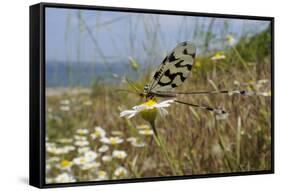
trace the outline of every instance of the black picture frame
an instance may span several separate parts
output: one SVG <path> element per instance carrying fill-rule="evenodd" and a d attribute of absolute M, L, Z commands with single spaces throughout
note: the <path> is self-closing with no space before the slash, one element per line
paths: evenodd
<path fill-rule="evenodd" d="M 185 179 L 204 178 L 215 177 L 238 176 L 246 175 L 269 174 L 274 173 L 274 17 L 268 17 L 242 15 L 219 14 L 209 13 L 201 13 L 177 11 L 129 8 L 111 7 L 66 4 L 48 3 L 40 3 L 35 5 L 30 6 L 29 12 L 30 14 L 30 81 L 30 127 L 29 152 L 29 184 L 39 188 L 47 188 L 73 186 L 95 185 L 106 184 L 141 182 L 154 181 L 172 180 Z M 271 99 L 272 104 L 271 111 L 271 122 L 272 126 L 271 131 L 271 160 L 272 162 L 270 170 L 261 171 L 239 172 L 226 173 L 180 176 L 132 179 L 128 179 L 104 181 L 96 181 L 69 183 L 46 184 L 45 181 L 45 105 L 45 8 L 49 7 L 56 8 L 91 10 L 115 11 L 122 12 L 147 13 L 173 15 L 181 15 L 207 17 L 226 18 L 234 18 L 256 20 L 265 20 L 271 22 L 271 80 L 272 84 L 271 89 L 272 94 Z"/>

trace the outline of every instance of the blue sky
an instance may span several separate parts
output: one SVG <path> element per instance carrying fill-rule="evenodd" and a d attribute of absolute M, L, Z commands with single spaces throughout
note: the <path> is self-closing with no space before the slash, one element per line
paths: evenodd
<path fill-rule="evenodd" d="M 211 18 L 184 16 L 179 16 L 117 12 L 100 11 L 90 10 L 82 10 L 55 8 L 46 8 L 46 61 L 74 62 L 92 62 L 98 63 L 105 62 L 109 64 L 119 62 L 128 62 L 128 57 L 132 57 L 141 63 L 144 62 L 159 62 L 161 58 L 179 42 L 188 40 L 199 46 L 204 42 L 204 38 L 199 35 L 198 28 L 202 31 L 207 31 Z M 269 22 L 265 21 L 261 21 L 217 18 L 214 21 L 212 32 L 217 35 L 217 39 L 222 38 L 226 33 L 233 34 L 237 38 L 242 34 L 251 34 L 263 30 L 268 26 Z M 197 37 L 194 36 L 197 28 Z"/>

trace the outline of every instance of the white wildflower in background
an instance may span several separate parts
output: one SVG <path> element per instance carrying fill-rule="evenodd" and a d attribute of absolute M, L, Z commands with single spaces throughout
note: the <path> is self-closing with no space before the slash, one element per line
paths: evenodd
<path fill-rule="evenodd" d="M 121 166 L 120 166 L 116 168 L 113 174 L 115 174 L 113 175 L 117 178 L 125 177 L 128 176 L 128 171 L 126 170 L 127 169 Z"/>
<path fill-rule="evenodd" d="M 110 162 L 112 159 L 113 158 L 109 155 L 106 155 L 102 156 L 102 161 L 105 162 Z"/>
<path fill-rule="evenodd" d="M 87 151 L 89 152 L 85 152 L 84 155 L 84 156 L 87 162 L 90 162 L 94 160 L 98 157 L 98 154 L 96 152 L 92 151 Z"/>
<path fill-rule="evenodd" d="M 54 182 L 55 180 L 52 178 L 46 178 L 46 183 L 49 184 Z"/>
<path fill-rule="evenodd" d="M 83 105 L 87 106 L 91 106 L 92 105 L 92 101 L 88 100 L 86 101 L 85 102 L 84 100 Z"/>
<path fill-rule="evenodd" d="M 135 137 L 130 137 L 126 139 L 127 142 L 131 142 L 137 140 L 137 138 Z"/>
<path fill-rule="evenodd" d="M 65 183 L 72 182 L 76 182 L 75 178 L 70 174 L 65 172 L 61 174 L 60 174 L 55 178 L 55 182 L 58 183 Z"/>
<path fill-rule="evenodd" d="M 141 124 L 143 125 L 137 125 L 136 129 L 137 128 L 139 130 L 145 130 L 150 129 L 150 126 L 146 124 Z"/>
<path fill-rule="evenodd" d="M 137 131 L 140 133 L 138 134 L 145 135 L 153 135 L 154 134 L 153 130 L 149 129 L 144 129 L 146 130 L 141 130 Z"/>
<path fill-rule="evenodd" d="M 84 156 L 79 156 L 81 157 L 77 157 L 72 160 L 73 164 L 78 165 L 78 166 L 83 165 L 87 162 Z"/>
<path fill-rule="evenodd" d="M 82 170 L 85 170 L 96 169 L 100 167 L 100 163 L 99 162 L 91 161 L 93 162 L 88 162 L 83 164 L 81 167 Z"/>
<path fill-rule="evenodd" d="M 109 147 L 106 145 L 102 145 L 98 150 L 98 152 L 103 153 L 107 151 L 108 151 Z"/>
<path fill-rule="evenodd" d="M 73 139 L 69 138 L 62 138 L 60 139 L 59 139 L 56 141 L 63 144 L 68 143 L 72 143 Z"/>
<path fill-rule="evenodd" d="M 52 146 L 47 146 L 46 149 L 47 152 L 58 155 L 62 154 L 66 154 L 70 152 L 71 151 L 75 150 L 75 148 L 71 146 L 58 147 L 54 145 Z"/>
<path fill-rule="evenodd" d="M 137 147 L 144 147 L 145 146 L 145 142 L 142 141 L 138 139 L 136 140 L 131 142 L 132 146 Z"/>
<path fill-rule="evenodd" d="M 74 151 L 76 148 L 74 146 L 70 145 L 67 145 L 63 147 L 65 150 L 70 151 Z"/>
<path fill-rule="evenodd" d="M 58 164 L 57 163 L 56 167 L 62 170 L 65 170 L 70 171 L 73 164 L 71 161 L 67 160 L 63 160 Z"/>
<path fill-rule="evenodd" d="M 123 134 L 123 132 L 119 131 L 111 131 L 111 134 L 115 136 L 122 136 Z"/>
<path fill-rule="evenodd" d="M 91 138 L 94 140 L 97 138 L 102 138 L 106 136 L 106 131 L 101 127 L 97 126 L 96 128 L 95 126 L 95 131 L 94 132 L 90 134 Z"/>
<path fill-rule="evenodd" d="M 60 161 L 60 158 L 56 156 L 55 157 L 51 157 L 45 161 L 48 163 L 52 163 Z"/>
<path fill-rule="evenodd" d="M 123 139 L 119 137 L 112 137 L 106 138 L 108 137 L 104 137 L 100 139 L 101 142 L 107 144 L 114 145 L 121 144 L 123 141 Z"/>
<path fill-rule="evenodd" d="M 62 111 L 69 111 L 70 109 L 70 107 L 68 106 L 61 106 L 60 109 Z"/>
<path fill-rule="evenodd" d="M 52 168 L 51 164 L 47 163 L 46 166 L 46 172 L 49 172 Z"/>
<path fill-rule="evenodd" d="M 79 128 L 81 129 L 77 129 L 76 132 L 77 134 L 82 135 L 87 135 L 89 133 L 88 129 L 83 128 L 85 129 Z"/>
<path fill-rule="evenodd" d="M 112 154 L 112 157 L 115 158 L 119 159 L 123 159 L 127 157 L 127 153 L 125 151 L 121 150 L 114 150 Z"/>
<path fill-rule="evenodd" d="M 84 147 L 79 147 L 78 149 L 78 153 L 81 154 L 82 154 L 90 150 L 90 147 L 86 147 L 88 146 Z"/>
<path fill-rule="evenodd" d="M 69 105 L 70 104 L 70 100 L 64 99 L 66 100 L 61 100 L 60 103 L 62 105 Z"/>
<path fill-rule="evenodd" d="M 233 46 L 235 44 L 235 40 L 233 36 L 231 35 L 227 35 L 226 38 L 227 43 L 231 46 Z"/>
<path fill-rule="evenodd" d="M 74 139 L 79 141 L 83 141 L 88 139 L 84 136 L 76 135 L 74 135 Z"/>
<path fill-rule="evenodd" d="M 132 146 L 137 147 L 144 147 L 145 146 L 145 142 L 144 142 L 139 139 L 135 137 L 130 137 L 126 139 L 127 141 L 131 143 Z"/>
<path fill-rule="evenodd" d="M 94 181 L 108 180 L 108 176 L 106 171 L 100 170 L 97 172 L 97 178 L 93 180 L 96 180 Z"/>
<path fill-rule="evenodd" d="M 149 125 L 143 124 L 142 125 L 138 125 L 136 128 L 138 129 L 139 134 L 144 135 L 153 135 L 154 133 L 152 129 L 151 129 Z"/>
<path fill-rule="evenodd" d="M 220 60 L 224 60 L 226 57 L 223 53 L 224 52 L 218 52 L 213 56 L 212 55 L 211 60 L 216 61 Z"/>
<path fill-rule="evenodd" d="M 89 145 L 89 142 L 85 140 L 83 141 L 76 141 L 75 140 L 74 145 L 80 147 L 84 147 Z"/>

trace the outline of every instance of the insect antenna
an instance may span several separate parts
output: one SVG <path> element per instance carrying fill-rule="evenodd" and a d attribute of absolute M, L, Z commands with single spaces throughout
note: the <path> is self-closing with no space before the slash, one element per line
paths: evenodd
<path fill-rule="evenodd" d="M 125 78 L 128 84 L 134 89 L 136 93 L 139 93 L 140 92 L 139 88 L 136 87 L 133 82 L 126 77 L 127 78 Z"/>
<path fill-rule="evenodd" d="M 235 94 L 244 95 L 257 95 L 257 93 L 253 91 L 241 90 L 220 90 L 216 91 L 207 91 L 191 92 L 173 92 L 173 94 L 178 94 L 191 95 L 208 94 L 227 94 L 231 95 Z"/>
<path fill-rule="evenodd" d="M 225 111 L 221 109 L 217 108 L 213 108 L 208 106 L 204 106 L 190 103 L 184 102 L 177 100 L 174 101 L 181 104 L 189 105 L 187 106 L 195 107 L 209 111 L 214 113 L 218 115 L 226 115 L 229 114 Z"/>
<path fill-rule="evenodd" d="M 124 92 L 136 94 L 138 95 L 139 93 L 134 91 L 123 89 L 116 89 L 116 91 L 120 92 Z"/>

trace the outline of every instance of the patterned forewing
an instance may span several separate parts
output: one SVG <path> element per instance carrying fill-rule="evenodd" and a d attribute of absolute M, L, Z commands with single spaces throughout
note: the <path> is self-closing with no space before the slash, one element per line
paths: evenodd
<path fill-rule="evenodd" d="M 171 89 L 179 86 L 184 82 L 192 68 L 193 65 L 196 52 L 194 45 L 190 43 L 186 42 L 183 42 L 179 44 L 178 43 L 177 47 L 172 50 L 165 58 L 155 73 L 149 85 L 149 92 L 153 93 L 154 92 L 158 92 L 158 93 L 170 91 Z"/>

